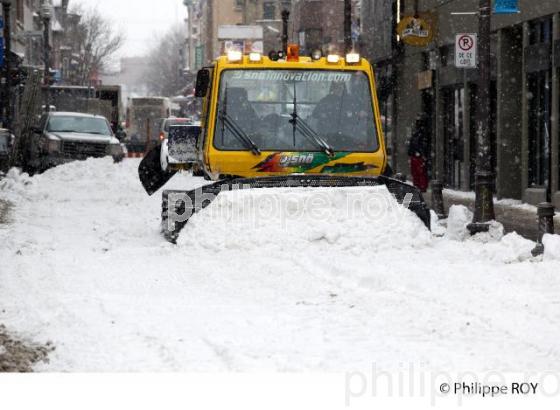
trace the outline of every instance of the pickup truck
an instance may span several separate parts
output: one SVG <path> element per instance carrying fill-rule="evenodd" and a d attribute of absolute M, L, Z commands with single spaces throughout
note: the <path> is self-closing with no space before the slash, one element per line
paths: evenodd
<path fill-rule="evenodd" d="M 63 112 L 49 112 L 42 116 L 38 127 L 35 128 L 31 144 L 31 154 L 30 165 L 32 169 L 41 172 L 52 167 L 75 160 L 81 160 L 91 157 L 99 157 L 112 156 L 115 162 L 121 161 L 125 155 L 125 151 L 119 140 L 115 136 L 107 119 L 101 116 L 81 113 Z"/>

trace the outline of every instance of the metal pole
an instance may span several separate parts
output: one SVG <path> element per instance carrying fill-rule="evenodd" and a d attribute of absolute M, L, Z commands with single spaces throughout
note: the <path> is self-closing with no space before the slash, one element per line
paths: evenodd
<path fill-rule="evenodd" d="M 6 101 L 5 114 L 5 128 L 12 130 L 12 92 L 11 69 L 11 3 L 3 1 L 2 4 L 3 9 L 4 27 L 3 33 L 5 46 L 4 54 L 5 74 L 5 97 Z"/>
<path fill-rule="evenodd" d="M 44 74 L 45 96 L 45 112 L 49 113 L 50 109 L 50 92 L 49 88 L 50 74 L 50 54 L 49 35 L 50 17 L 43 17 L 44 29 Z"/>
<path fill-rule="evenodd" d="M 351 52 L 353 48 L 352 33 L 352 5 L 351 0 L 344 0 L 344 35 L 345 53 Z"/>
<path fill-rule="evenodd" d="M 545 234 L 554 234 L 554 224 L 555 208 L 553 204 L 549 203 L 542 203 L 538 205 L 538 212 L 537 210 L 539 227 L 538 232 L 538 238 L 536 247 L 533 249 L 532 254 L 534 256 L 542 255 L 544 251 L 543 239 Z"/>
<path fill-rule="evenodd" d="M 493 197 L 493 191 L 495 176 L 492 168 L 491 137 L 491 103 L 490 99 L 491 77 L 491 55 L 490 51 L 491 29 L 491 17 L 492 13 L 491 0 L 480 0 L 479 21 L 479 80 L 477 106 L 477 138 L 478 152 L 476 164 L 476 181 L 475 186 L 476 194 L 474 218 L 472 223 L 468 227 L 469 231 L 473 234 L 488 231 L 490 222 L 495 220 Z"/>
<path fill-rule="evenodd" d="M 284 53 L 285 56 L 287 56 L 288 44 L 288 27 L 290 12 L 286 9 L 284 9 L 281 14 L 282 16 L 283 27 L 282 40 L 282 49 Z"/>
<path fill-rule="evenodd" d="M 443 219 L 447 218 L 445 211 L 444 201 L 443 196 L 443 183 L 437 180 L 433 180 L 431 184 L 432 190 L 432 208 L 437 215 L 439 219 Z"/>

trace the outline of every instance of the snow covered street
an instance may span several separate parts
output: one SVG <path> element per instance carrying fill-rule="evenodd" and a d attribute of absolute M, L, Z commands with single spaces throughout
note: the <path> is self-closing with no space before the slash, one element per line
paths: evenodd
<path fill-rule="evenodd" d="M 557 237 L 550 237 L 545 258 L 535 259 L 529 255 L 535 244 L 513 233 L 500 239 L 463 237 L 465 210 L 454 207 L 446 237 L 433 236 L 411 212 L 400 212 L 398 220 L 364 220 L 363 212 L 340 212 L 347 194 L 356 194 L 363 199 L 380 193 L 370 188 L 323 191 L 325 218 L 308 218 L 310 208 L 292 217 L 283 213 L 260 219 L 263 203 L 280 203 L 289 208 L 305 202 L 312 192 L 304 190 L 289 193 L 275 190 L 220 196 L 209 208 L 193 217 L 174 246 L 159 234 L 161 195 L 146 196 L 137 178 L 137 159 L 115 165 L 110 158 L 67 164 L 32 178 L 12 171 L 0 183 L 0 199 L 13 204 L 6 224 L 0 224 L 0 324 L 21 337 L 40 343 L 52 342 L 56 350 L 50 354 L 50 362 L 36 365 L 37 371 L 343 371 L 370 367 L 374 362 L 379 369 L 390 371 L 409 363 L 435 370 L 480 371 L 541 371 L 560 368 L 560 260 Z M 204 182 L 200 179 L 180 174 L 167 187 L 192 188 Z"/>

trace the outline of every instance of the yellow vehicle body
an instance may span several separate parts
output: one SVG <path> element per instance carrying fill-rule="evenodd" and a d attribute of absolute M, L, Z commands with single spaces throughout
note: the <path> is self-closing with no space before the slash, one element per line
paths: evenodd
<path fill-rule="evenodd" d="M 325 57 L 315 61 L 308 57 L 300 57 L 298 61 L 273 61 L 267 57 L 262 57 L 259 62 L 250 61 L 249 56 L 243 56 L 240 62 L 230 62 L 226 56 L 217 59 L 212 68 L 210 84 L 207 94 L 204 98 L 202 118 L 202 138 L 199 144 L 199 164 L 210 179 L 217 180 L 230 176 L 249 178 L 298 174 L 335 174 L 339 176 L 378 176 L 383 174 L 387 166 L 387 157 L 376 90 L 374 74 L 371 66 L 367 60 L 361 58 L 358 63 L 350 64 L 341 57 L 337 63 L 329 63 Z M 377 139 L 375 152 L 361 152 L 358 148 L 334 153 L 330 155 L 320 150 L 308 151 L 290 151 L 264 150 L 257 156 L 249 150 L 225 150 L 217 148 L 215 142 L 218 132 L 217 120 L 219 113 L 219 93 L 222 74 L 228 70 L 287 70 L 304 72 L 309 70 L 348 73 L 360 72 L 366 75 L 370 90 L 369 95 L 372 104 L 376 133 L 370 137 Z"/>

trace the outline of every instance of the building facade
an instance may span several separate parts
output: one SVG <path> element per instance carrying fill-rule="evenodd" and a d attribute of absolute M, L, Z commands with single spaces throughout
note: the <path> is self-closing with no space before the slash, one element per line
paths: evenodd
<path fill-rule="evenodd" d="M 298 37 L 291 40 L 299 43 L 302 53 L 308 54 L 315 50 L 321 50 L 325 53 L 330 52 L 335 52 L 342 53 L 344 50 L 344 1 L 338 0 L 296 0 L 293 5 L 293 16 L 294 34 Z M 352 31 L 354 43 L 357 44 L 359 39 L 362 1 L 352 0 L 353 20 L 353 24 Z"/>
<path fill-rule="evenodd" d="M 478 29 L 477 15 L 454 14 L 478 11 L 479 0 L 441 3 L 435 0 L 419 0 L 417 11 L 413 0 L 388 1 L 384 0 L 365 1 L 362 8 L 363 38 L 363 51 L 376 66 L 383 114 L 390 131 L 393 164 L 396 170 L 407 173 L 408 169 L 407 143 L 419 115 L 426 116 L 430 135 L 431 175 L 451 188 L 466 191 L 473 190 L 477 150 L 476 125 L 478 69 L 455 68 L 455 36 L 459 33 L 476 33 Z M 497 175 L 495 191 L 499 198 L 512 198 L 535 204 L 551 199 L 560 208 L 560 103 L 560 2 L 553 0 L 532 1 L 519 0 L 520 14 L 493 15 L 491 43 L 492 61 L 492 111 L 491 126 L 493 166 Z M 435 37 L 428 47 L 416 47 L 402 44 L 396 36 L 396 25 L 400 19 L 417 14 L 432 21 Z"/>

